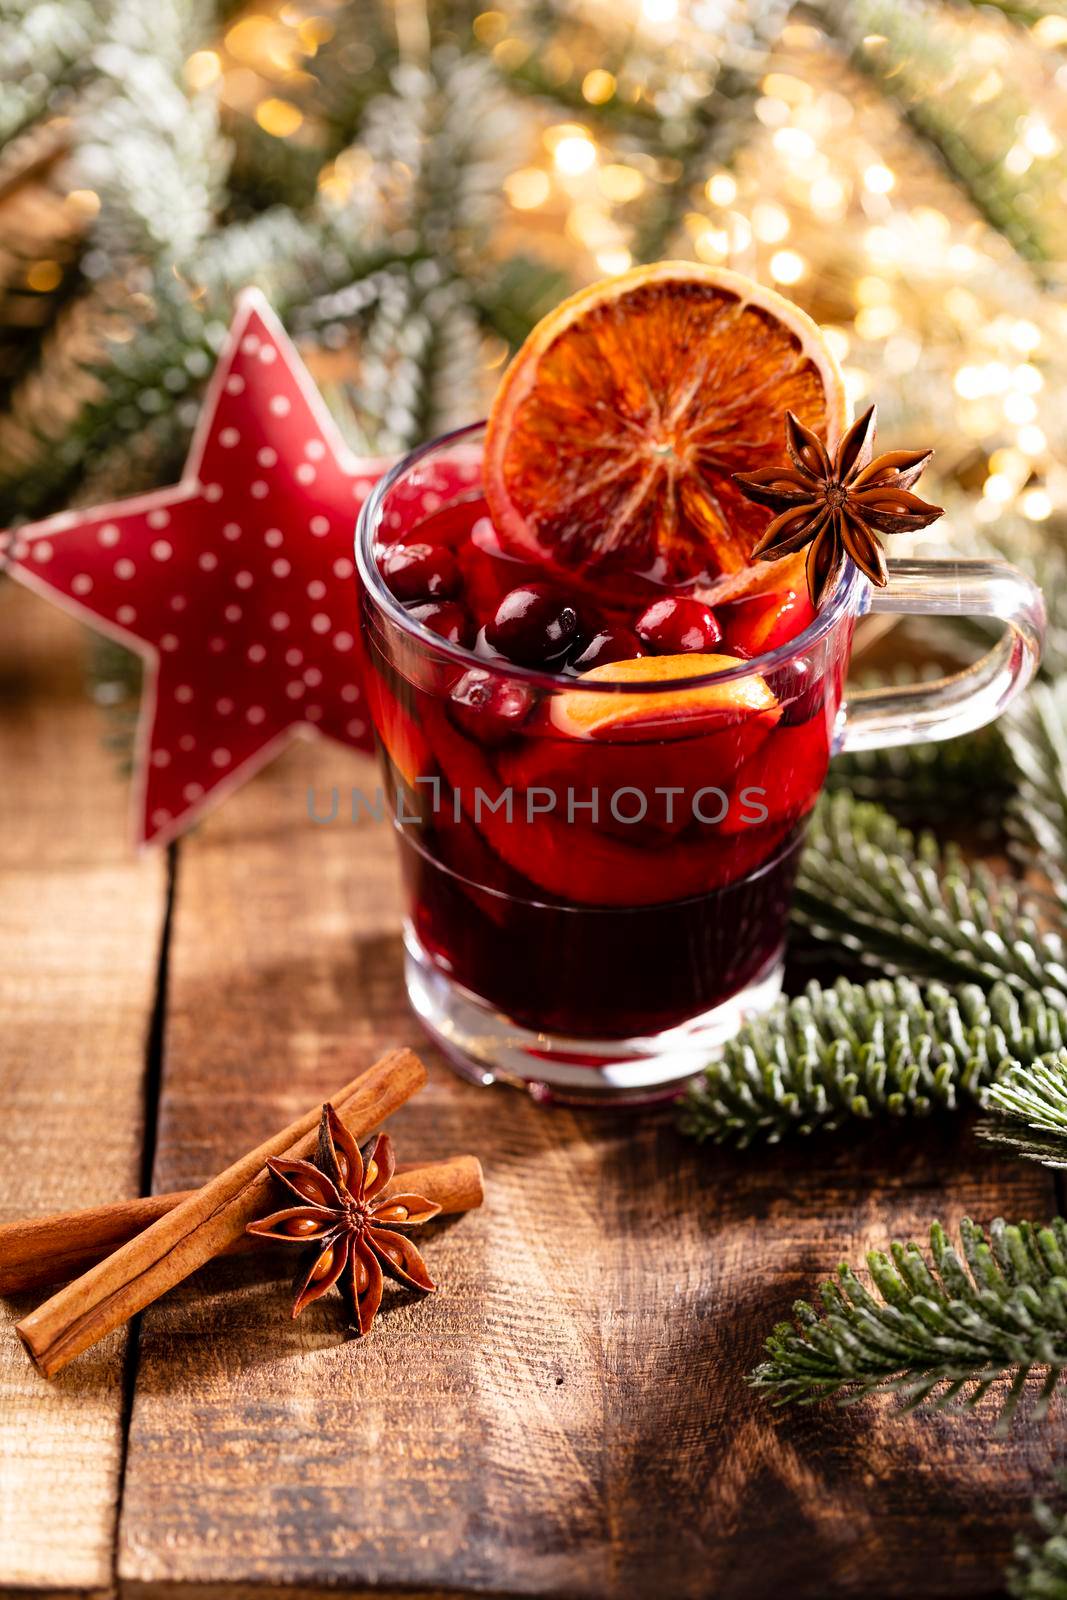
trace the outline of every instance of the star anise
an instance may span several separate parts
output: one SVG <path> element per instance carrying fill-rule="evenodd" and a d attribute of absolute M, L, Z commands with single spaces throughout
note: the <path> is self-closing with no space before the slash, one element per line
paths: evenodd
<path fill-rule="evenodd" d="M 271 1172 L 301 1202 L 248 1225 L 248 1233 L 278 1242 L 311 1248 L 296 1277 L 293 1316 L 338 1284 L 359 1334 L 368 1334 L 382 1299 L 383 1271 L 407 1287 L 430 1292 L 436 1289 L 419 1251 L 402 1232 L 437 1215 L 441 1206 L 415 1193 L 383 1193 L 396 1172 L 392 1140 L 381 1132 L 360 1149 L 330 1103 L 323 1106 L 316 1161 L 270 1159 L 267 1164 Z"/>
<path fill-rule="evenodd" d="M 833 459 L 819 438 L 791 412 L 786 412 L 786 445 L 792 465 L 733 475 L 747 497 L 779 513 L 767 527 L 751 558 L 777 560 L 808 545 L 806 572 L 811 601 L 817 608 L 827 595 L 846 554 L 880 588 L 887 583 L 886 561 L 878 535 L 919 530 L 943 515 L 942 510 L 909 492 L 931 457 L 933 451 L 893 451 L 872 459 L 877 409 L 872 405 L 845 434 Z"/>

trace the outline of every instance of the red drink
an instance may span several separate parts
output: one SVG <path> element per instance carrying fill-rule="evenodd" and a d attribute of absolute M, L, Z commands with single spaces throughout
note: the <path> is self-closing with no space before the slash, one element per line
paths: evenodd
<path fill-rule="evenodd" d="M 479 1059 L 470 1019 L 480 1017 L 486 1064 L 575 1093 L 583 1067 L 592 1092 L 607 1064 L 646 1061 L 692 1028 L 700 1043 L 737 1023 L 729 1002 L 775 989 L 803 825 L 825 777 L 854 618 L 845 600 L 851 574 L 818 620 L 805 596 L 784 588 L 721 605 L 708 604 L 706 574 L 672 585 L 621 568 L 590 579 L 504 554 L 478 487 L 461 467 L 462 438 L 387 487 L 364 533 L 364 628 L 368 693 L 397 822 L 409 907 L 408 940 L 416 1007 L 452 1054 Z M 649 1091 L 682 1075 L 675 1065 L 633 1086 Z"/>
<path fill-rule="evenodd" d="M 644 1099 L 677 1090 L 749 1011 L 765 1009 L 777 992 L 797 851 L 834 747 L 869 749 L 966 732 L 997 716 L 1035 669 L 1044 617 L 1039 593 L 1006 564 L 887 561 L 879 536 L 923 528 L 940 513 L 911 492 L 929 452 L 873 454 L 874 408 L 850 426 L 845 385 L 823 333 L 794 303 L 734 273 L 684 261 L 635 267 L 571 296 L 536 325 L 504 373 L 487 422 L 416 451 L 389 474 L 363 507 L 357 540 L 368 694 L 396 811 L 407 889 L 407 984 L 414 1010 L 461 1070 L 485 1082 L 503 1076 L 542 1094 L 584 1099 Z M 937 685 L 853 694 L 845 718 L 842 690 L 856 617 L 867 610 L 1002 617 L 1010 633 L 974 667 Z"/>

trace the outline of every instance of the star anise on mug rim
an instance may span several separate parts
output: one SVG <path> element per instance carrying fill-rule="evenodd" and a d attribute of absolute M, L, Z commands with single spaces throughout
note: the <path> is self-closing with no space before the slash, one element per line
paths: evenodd
<path fill-rule="evenodd" d="M 408 1287 L 429 1293 L 436 1289 L 420 1253 L 405 1233 L 440 1213 L 440 1205 L 412 1192 L 384 1193 L 396 1173 L 395 1155 L 389 1134 L 380 1133 L 360 1148 L 330 1103 L 323 1106 L 316 1161 L 269 1159 L 268 1169 L 300 1202 L 247 1225 L 247 1233 L 279 1243 L 298 1246 L 308 1251 L 296 1275 L 293 1317 L 337 1284 L 360 1336 L 369 1333 L 382 1300 L 383 1272 Z"/>
<path fill-rule="evenodd" d="M 844 435 L 832 459 L 824 443 L 791 412 L 786 412 L 786 444 L 791 464 L 733 476 L 746 497 L 777 512 L 752 552 L 751 559 L 778 560 L 807 546 L 806 575 L 811 602 L 818 609 L 828 594 L 847 555 L 879 588 L 887 584 L 887 569 L 879 535 L 917 531 L 940 517 L 944 511 L 909 492 L 934 452 L 892 451 L 872 459 L 876 425 L 876 407 L 872 404 Z"/>

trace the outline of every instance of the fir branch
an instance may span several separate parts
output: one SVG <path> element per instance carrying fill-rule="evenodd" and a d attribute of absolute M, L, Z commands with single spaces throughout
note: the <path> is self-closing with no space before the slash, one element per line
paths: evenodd
<path fill-rule="evenodd" d="M 384 453 L 400 453 L 414 445 L 427 426 L 431 384 L 436 355 L 436 328 L 424 309 L 418 284 L 412 274 L 396 269 L 380 275 L 378 295 L 367 320 L 360 346 L 360 371 L 358 385 L 346 385 L 347 398 L 366 448 Z M 428 263 L 429 278 L 438 287 L 442 269 L 433 262 Z"/>
<path fill-rule="evenodd" d="M 1017 1155 L 1053 1168 L 1067 1168 L 1067 1051 L 1061 1047 L 1054 1052 L 1032 1059 L 1006 1062 L 1002 1073 L 986 1093 L 984 1103 L 995 1119 L 981 1124 L 977 1131 L 986 1141 L 1011 1149 Z"/>
<path fill-rule="evenodd" d="M 1047 614 L 1047 630 L 1038 674 L 1045 681 L 1054 681 L 1067 675 L 1067 527 L 1060 518 L 1038 527 L 1020 516 L 1004 511 L 995 524 L 976 529 L 966 504 L 954 503 L 945 527 L 962 556 L 988 555 L 1012 562 L 1033 578 L 1044 595 Z M 999 622 L 974 619 L 957 619 L 955 624 L 985 646 L 1002 631 Z"/>
<path fill-rule="evenodd" d="M 156 0 L 147 8 L 142 0 L 118 0 L 109 17 L 107 39 L 94 52 L 95 81 L 84 97 L 74 169 L 78 183 L 97 192 L 102 205 L 94 233 L 95 248 L 107 258 L 107 270 L 124 261 L 180 263 L 187 262 L 215 223 L 229 164 L 230 150 L 219 134 L 215 96 L 204 93 L 188 95 L 182 81 L 183 62 L 202 38 L 211 18 L 207 0 Z"/>
<path fill-rule="evenodd" d="M 210 372 L 215 346 L 209 342 L 203 317 L 191 303 L 186 289 L 173 278 L 160 280 L 150 318 L 121 282 L 113 279 L 92 288 L 64 309 L 35 366 L 15 387 L 9 413 L 0 419 L 0 494 L 13 513 L 22 518 L 38 515 L 73 497 L 75 483 L 90 458 L 98 458 L 130 438 L 138 442 L 138 454 L 143 456 L 144 431 L 159 429 L 169 441 L 189 432 L 192 423 L 175 404 L 175 383 L 193 387 Z M 155 459 L 166 451 L 154 440 Z"/>
<path fill-rule="evenodd" d="M 8 411 L 0 416 L 0 495 L 10 515 L 26 518 L 54 504 L 78 473 L 87 448 L 82 436 L 83 418 L 96 406 L 112 405 L 120 414 L 131 402 L 118 369 L 108 376 L 107 384 L 96 378 L 95 366 L 103 361 L 109 337 L 114 335 L 120 357 L 136 346 L 136 334 L 144 328 L 123 285 L 111 279 L 90 288 L 63 307 L 39 349 L 36 364 L 22 376 L 11 392 Z"/>
<path fill-rule="evenodd" d="M 329 154 L 344 148 L 354 137 L 370 101 L 388 90 L 390 76 L 398 61 L 398 45 L 394 6 L 382 0 L 350 0 L 333 10 L 329 20 L 333 30 L 306 65 L 308 80 L 302 91 L 298 84 L 289 91 L 306 110 L 327 123 L 330 130 L 327 142 Z"/>
<path fill-rule="evenodd" d="M 630 247 L 635 260 L 654 261 L 669 252 L 686 212 L 694 206 L 694 189 L 705 180 L 709 169 L 731 163 L 751 129 L 753 108 L 772 53 L 791 9 L 786 0 L 751 0 L 744 6 L 725 10 L 719 22 L 694 27 L 674 51 L 643 37 L 628 15 L 620 13 L 614 28 L 607 24 L 597 29 L 596 60 L 611 72 L 620 89 L 601 104 L 591 104 L 583 90 L 582 51 L 566 75 L 545 68 L 543 40 L 575 27 L 573 9 L 550 1 L 508 29 L 519 48 L 518 59 L 497 67 L 511 88 L 545 102 L 559 114 L 591 123 L 624 154 L 628 147 L 664 164 L 671 176 L 652 185 L 637 212 L 637 223 Z M 682 82 L 704 78 L 707 91 L 685 93 Z"/>
<path fill-rule="evenodd" d="M 952 823 L 964 818 L 969 829 L 980 823 L 1000 824 L 1015 791 L 1014 775 L 999 724 L 993 723 L 957 738 L 888 748 L 836 754 L 827 773 L 826 787 L 832 791 L 847 789 L 858 799 L 881 803 L 907 824 Z M 976 639 L 950 620 L 900 618 L 893 630 L 894 651 L 902 659 L 886 662 L 875 646 L 875 667 L 862 658 L 849 673 L 849 689 L 908 685 L 964 669 L 975 659 Z M 983 633 L 976 648 L 988 648 L 988 639 Z"/>
<path fill-rule="evenodd" d="M 293 322 L 300 299 L 377 272 L 395 257 L 370 234 L 361 260 L 350 237 L 340 238 L 328 223 L 302 219 L 282 207 L 249 222 L 234 224 L 210 237 L 188 270 L 188 281 L 166 270 L 154 281 L 152 315 L 148 319 L 114 280 L 94 288 L 63 313 L 55 337 L 43 347 L 37 367 L 16 388 L 10 413 L 0 420 L 0 494 L 23 516 L 37 515 L 67 495 L 88 464 L 131 449 L 138 465 L 137 484 L 151 477 L 151 458 L 159 471 L 180 460 L 195 420 L 197 395 L 211 369 L 231 315 L 233 294 L 245 284 L 258 283 L 283 319 Z M 109 485 L 111 497 L 130 490 L 116 474 Z"/>
<path fill-rule="evenodd" d="M 564 272 L 531 256 L 520 254 L 507 258 L 491 278 L 474 289 L 472 304 L 483 323 L 514 349 L 521 344 L 533 328 L 569 291 L 570 281 Z"/>
<path fill-rule="evenodd" d="M 965 816 L 968 822 L 1000 820 L 1015 793 L 1010 762 L 1006 760 L 1004 738 L 999 726 L 993 724 L 957 739 L 838 755 L 831 763 L 826 783 L 829 791 L 848 790 L 858 799 L 881 803 L 905 821 L 950 822 Z"/>
<path fill-rule="evenodd" d="M 788 1136 L 835 1129 L 853 1119 L 926 1115 L 939 1109 L 955 1109 L 961 1098 L 977 1096 L 1007 1058 L 1029 1059 L 1067 1044 L 1067 1016 L 1031 992 L 1020 996 L 1001 983 L 988 993 L 974 984 L 952 991 L 936 983 L 922 989 L 908 978 L 854 984 L 842 979 L 828 989 L 812 982 L 800 997 L 779 1000 L 769 1012 L 746 1023 L 688 1092 L 681 1110 L 681 1129 L 699 1140 L 745 1147 L 759 1139 L 773 1144 Z"/>
<path fill-rule="evenodd" d="M 1008 1591 L 1015 1600 L 1067 1600 L 1067 1513 L 1057 1513 L 1043 1501 L 1035 1500 L 1032 1510 L 1040 1540 L 1037 1544 L 1029 1537 L 1022 1535 L 1016 1541 L 1014 1553 L 1015 1561 L 1008 1575 Z"/>
<path fill-rule="evenodd" d="M 1060 678 L 1054 685 L 1036 684 L 1018 706 L 1005 718 L 1002 726 L 1019 774 L 1019 782 L 1011 813 L 1017 835 L 1021 838 L 1039 869 L 1047 878 L 1062 910 L 1067 911 L 1067 678 Z"/>
<path fill-rule="evenodd" d="M 426 249 L 480 272 L 484 266 L 483 253 L 491 248 L 500 213 L 503 182 L 514 164 L 514 148 L 522 133 L 518 112 L 490 67 L 479 58 L 456 56 L 450 49 L 435 52 L 419 93 L 416 89 L 416 72 L 410 68 L 398 75 L 396 120 L 406 127 L 412 123 L 413 102 L 423 101 L 418 128 L 421 143 L 412 195 L 412 223 L 417 226 Z"/>
<path fill-rule="evenodd" d="M 0 98 L 0 144 L 5 144 L 50 110 L 59 110 L 62 92 L 82 82 L 90 69 L 92 47 L 101 34 L 104 21 L 103 9 L 94 5 L 91 0 L 6 0 L 0 20 L 0 61 L 3 65 L 3 92 Z"/>
<path fill-rule="evenodd" d="M 752 113 L 771 53 L 792 8 L 778 0 L 765 0 L 740 9 L 737 25 L 722 42 L 714 70 L 714 93 L 707 103 L 698 102 L 687 117 L 666 119 L 664 150 L 678 165 L 678 177 L 655 191 L 633 239 L 632 253 L 637 261 L 655 261 L 669 251 L 686 211 L 691 208 L 693 188 L 716 166 L 730 166 L 751 129 Z"/>
<path fill-rule="evenodd" d="M 1025 88 L 1006 81 L 983 118 L 973 116 L 974 90 L 988 72 L 988 58 L 965 25 L 946 8 L 917 3 L 902 6 L 898 0 L 824 0 L 820 10 L 828 28 L 848 49 L 852 63 L 892 99 L 916 135 L 934 151 L 947 171 L 987 221 L 1041 277 L 1064 257 L 1063 219 L 1054 203 L 1067 163 L 1059 159 L 1015 176 L 1005 158 L 1029 109 Z"/>
<path fill-rule="evenodd" d="M 834 1395 L 850 1401 L 881 1390 L 897 1393 L 909 1410 L 928 1400 L 936 1408 L 974 1407 L 999 1380 L 1012 1380 L 999 1408 L 1002 1427 L 1010 1420 L 1036 1368 L 1047 1373 L 1033 1409 L 1044 1416 L 1067 1363 L 1067 1222 L 1056 1216 L 1048 1226 L 995 1220 L 987 1235 L 967 1218 L 961 1224 L 959 1250 L 937 1221 L 930 1230 L 930 1262 L 915 1243 L 892 1243 L 889 1252 L 871 1251 L 866 1259 L 873 1286 L 868 1289 L 846 1263 L 820 1290 L 820 1310 L 801 1300 L 794 1305 L 795 1323 L 781 1322 L 765 1343 L 767 1358 L 748 1378 L 752 1386 L 782 1403 L 807 1403 Z"/>
<path fill-rule="evenodd" d="M 1018 991 L 1034 989 L 1052 1005 L 1067 1006 L 1067 965 L 1061 938 L 1038 928 L 1031 905 L 1016 889 L 981 865 L 968 865 L 951 845 L 942 849 L 929 833 L 913 836 L 880 807 L 858 801 L 845 791 L 819 800 L 798 874 L 795 907 L 796 919 L 817 937 L 842 948 L 882 971 L 955 982 L 972 981 L 987 989 L 1000 980 Z"/>
<path fill-rule="evenodd" d="M 181 69 L 211 16 L 205 0 L 158 0 L 148 11 L 140 0 L 117 0 L 108 17 L 106 38 L 92 53 L 94 80 L 81 99 L 73 180 L 99 194 L 101 206 L 83 268 L 91 286 L 59 320 L 38 361 L 15 388 L 0 429 L 0 489 L 15 515 L 34 516 L 69 490 L 90 449 L 107 450 L 116 440 L 91 429 L 98 405 L 110 411 L 128 436 L 166 417 L 168 438 L 179 423 L 170 373 L 182 380 L 198 366 L 205 341 L 196 337 L 201 323 L 183 282 L 175 279 L 213 228 L 229 154 L 219 135 L 214 97 L 186 95 Z M 172 317 L 190 338 L 172 347 L 158 383 L 130 390 L 126 368 L 137 366 L 141 334 L 152 347 L 173 328 Z M 154 290 L 154 322 L 146 314 L 148 286 Z"/>

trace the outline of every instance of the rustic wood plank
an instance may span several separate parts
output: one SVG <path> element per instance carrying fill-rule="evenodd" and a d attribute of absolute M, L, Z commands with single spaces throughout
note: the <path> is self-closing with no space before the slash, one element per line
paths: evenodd
<path fill-rule="evenodd" d="M 87 695 L 84 677 L 85 636 L 80 626 L 10 582 L 0 582 L 0 768 L 4 794 L 0 853 L 0 1221 L 114 1199 L 137 1192 L 141 1169 L 145 1056 L 166 898 L 164 862 L 158 857 L 137 860 L 128 847 L 127 784 L 102 741 L 101 716 Z M 124 1336 L 110 1340 L 64 1380 L 51 1386 L 35 1374 L 9 1328 L 0 1348 L 0 1584 L 6 1588 L 103 1590 L 110 1587 L 122 1452 Z M 2 1303 L 11 1320 L 29 1310 L 37 1297 L 20 1295 Z"/>
<path fill-rule="evenodd" d="M 655 1132 L 616 1152 L 618 1183 L 631 1182 L 634 1300 L 655 1238 L 661 1241 L 662 1288 L 645 1310 L 631 1311 L 617 1338 L 615 1452 L 619 1461 L 618 1565 L 636 1594 L 756 1598 L 779 1593 L 828 1600 L 835 1596 L 925 1597 L 997 1595 L 1015 1533 L 1028 1521 L 1032 1493 L 1051 1487 L 1060 1453 L 1054 1427 L 1019 1420 L 1008 1439 L 997 1438 L 988 1410 L 978 1417 L 902 1416 L 892 1401 L 777 1410 L 748 1390 L 743 1379 L 760 1358 L 763 1338 L 799 1297 L 810 1298 L 842 1258 L 861 1268 L 865 1252 L 898 1237 L 923 1239 L 935 1215 L 954 1227 L 962 1216 L 1047 1216 L 1054 1207 L 1051 1184 L 1042 1170 L 996 1158 L 973 1139 L 968 1118 L 870 1129 L 851 1145 L 825 1138 L 770 1152 L 688 1159 L 672 1174 Z M 641 1220 L 641 1191 L 657 1192 L 658 1221 Z"/>
<path fill-rule="evenodd" d="M 1044 1214 L 1052 1205 L 1050 1181 L 1038 1168 L 1000 1161 L 976 1145 L 961 1121 L 872 1131 L 852 1149 L 831 1140 L 739 1157 L 696 1150 L 661 1120 L 541 1111 L 513 1093 L 464 1086 L 429 1052 L 431 1088 L 393 1121 L 405 1157 L 474 1147 L 487 1161 L 487 1207 L 434 1234 L 425 1251 L 443 1291 L 422 1305 L 398 1301 L 366 1344 L 344 1343 L 339 1307 L 324 1302 L 290 1323 L 286 1284 L 269 1281 L 263 1262 L 220 1263 L 145 1316 L 120 1539 L 120 1573 L 130 1590 L 168 1597 L 189 1583 L 234 1600 L 258 1583 L 306 1596 L 341 1587 L 574 1596 L 694 1597 L 972 1596 L 991 1592 L 1034 1488 L 1050 1483 L 1051 1435 L 1031 1423 L 999 1442 L 987 1420 L 899 1420 L 885 1404 L 777 1415 L 743 1384 L 769 1326 L 842 1258 L 924 1228 L 931 1216 Z M 302 747 L 236 797 L 184 847 L 176 910 L 157 1188 L 192 1184 L 389 1043 L 422 1047 L 401 990 L 396 879 L 387 833 L 367 822 L 317 827 L 306 819 L 306 786 L 372 781 L 369 767 L 328 748 Z"/>

